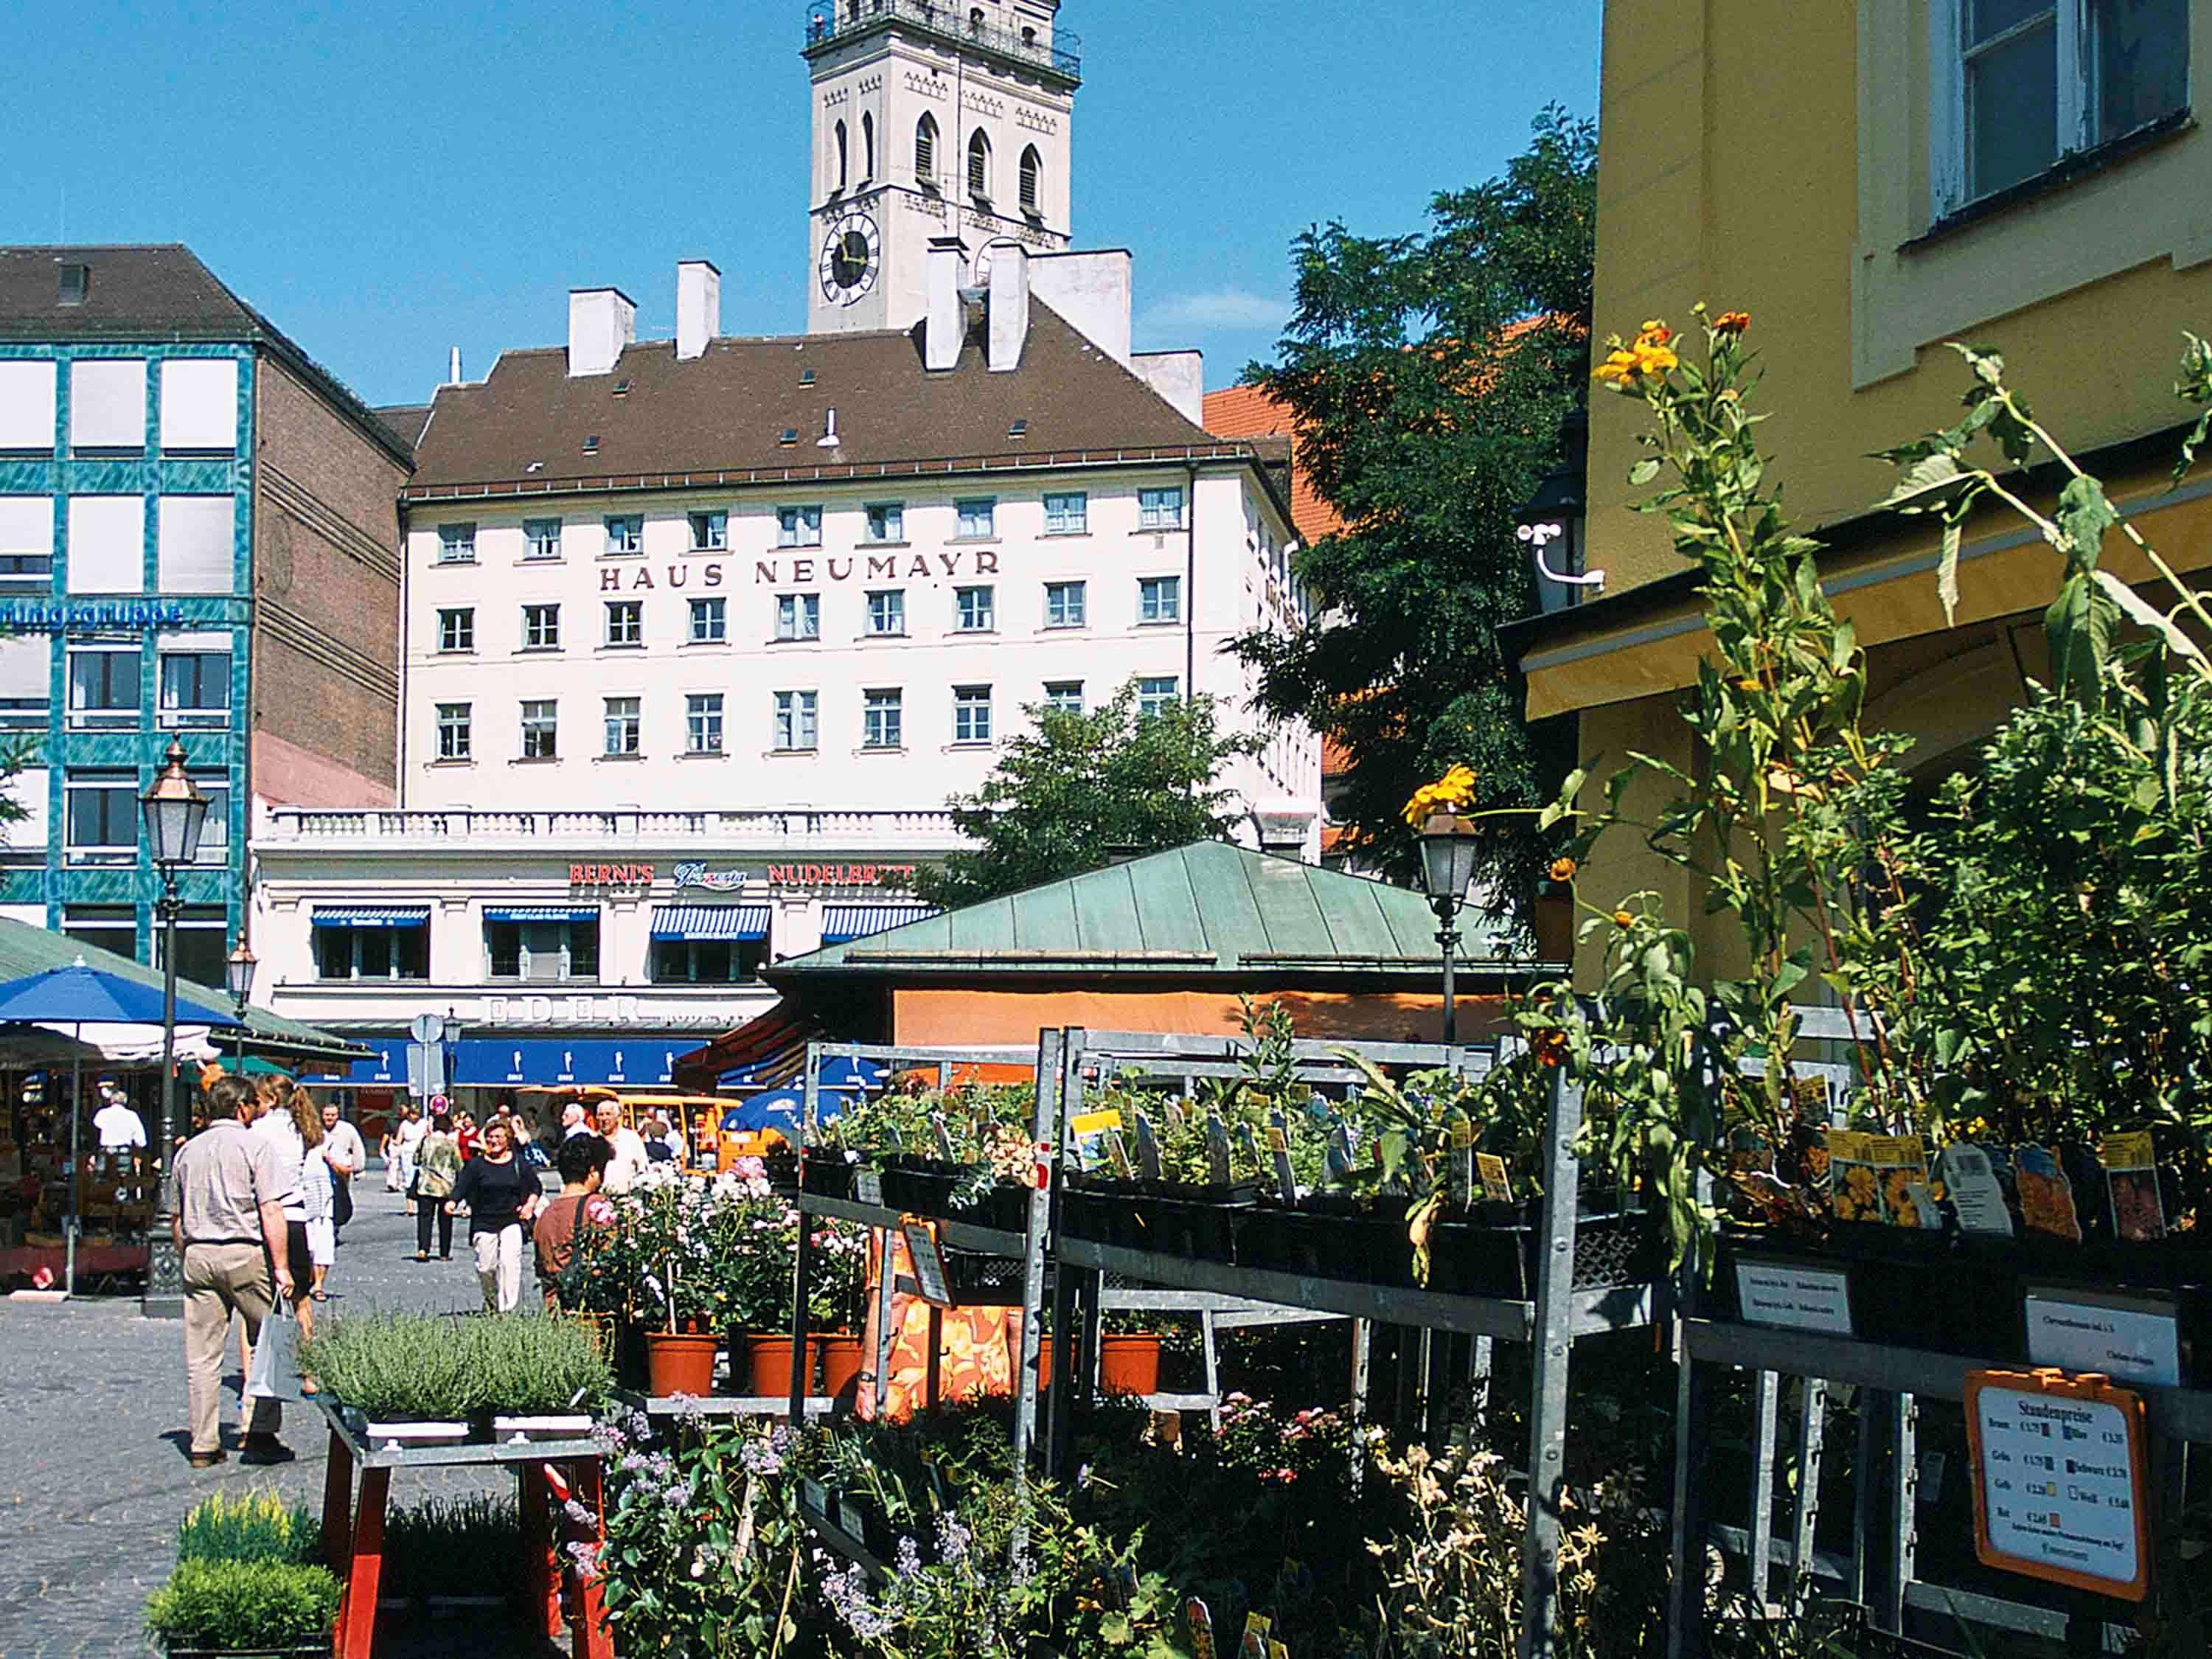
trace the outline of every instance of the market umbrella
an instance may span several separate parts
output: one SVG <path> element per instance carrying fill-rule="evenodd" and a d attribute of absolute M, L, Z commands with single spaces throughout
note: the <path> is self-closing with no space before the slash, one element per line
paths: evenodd
<path fill-rule="evenodd" d="M 804 1104 L 803 1091 L 793 1087 L 765 1092 L 732 1108 L 722 1117 L 723 1131 L 755 1133 L 773 1128 L 795 1144 L 797 1126 Z M 817 1121 L 828 1121 L 860 1102 L 860 1091 L 823 1089 L 817 1096 Z"/>
<path fill-rule="evenodd" d="M 81 957 L 69 966 L 46 969 L 0 983 L 0 1024 L 70 1025 L 81 1046 L 84 1025 L 143 1025 L 164 1024 L 164 992 L 138 981 L 88 967 Z M 73 1294 L 75 1247 L 79 1219 L 78 1191 L 81 1180 L 81 1055 L 73 1059 L 70 1104 L 71 1173 L 64 1289 Z M 242 1023 L 228 1014 L 179 995 L 174 1010 L 178 1020 L 208 1026 L 238 1027 Z"/>

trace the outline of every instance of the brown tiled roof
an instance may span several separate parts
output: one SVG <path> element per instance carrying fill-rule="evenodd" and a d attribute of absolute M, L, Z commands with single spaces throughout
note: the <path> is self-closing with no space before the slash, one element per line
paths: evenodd
<path fill-rule="evenodd" d="M 1237 386 L 1206 393 L 1203 403 L 1206 430 L 1222 438 L 1279 439 L 1291 445 L 1291 511 L 1295 529 L 1308 545 L 1343 528 L 1343 519 L 1313 489 L 1303 468 L 1297 465 L 1293 429 L 1289 411 L 1258 387 Z"/>
<path fill-rule="evenodd" d="M 752 471 L 779 477 L 801 470 L 834 477 L 929 461 L 993 459 L 1011 466 L 1064 458 L 1198 449 L 1229 459 L 1253 458 L 1252 446 L 1216 442 L 1043 303 L 1033 301 L 1030 334 L 1018 370 L 990 373 L 976 332 L 965 345 L 954 370 L 933 375 L 924 369 L 920 331 L 714 340 L 700 358 L 679 362 L 669 341 L 634 343 L 608 374 L 569 378 L 562 347 L 503 353 L 484 382 L 440 387 L 418 446 L 415 499 L 508 485 L 520 492 L 607 481 L 611 488 Z M 818 447 L 833 407 L 842 442 L 833 449 Z"/>
<path fill-rule="evenodd" d="M 431 405 L 421 405 L 379 407 L 374 410 L 376 418 L 395 436 L 411 448 L 419 441 L 431 412 Z"/>
<path fill-rule="evenodd" d="M 329 400 L 346 418 L 404 465 L 412 460 L 407 444 L 381 422 L 350 389 L 223 283 L 185 245 L 0 245 L 0 338 L 27 340 L 231 341 L 264 345 Z M 60 271 L 65 264 L 84 264 L 92 273 L 82 302 L 65 306 L 60 301 Z"/>

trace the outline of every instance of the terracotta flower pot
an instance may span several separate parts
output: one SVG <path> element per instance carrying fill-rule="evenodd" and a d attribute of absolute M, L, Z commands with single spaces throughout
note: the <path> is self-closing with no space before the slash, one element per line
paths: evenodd
<path fill-rule="evenodd" d="M 1107 1334 L 1102 1335 L 1101 1386 L 1105 1393 L 1146 1395 L 1158 1392 L 1162 1339 L 1155 1333 Z"/>
<path fill-rule="evenodd" d="M 744 1340 L 745 1384 L 739 1392 L 746 1395 L 772 1398 L 787 1397 L 790 1389 L 793 1359 L 793 1341 L 789 1334 L 771 1336 L 749 1335 Z M 819 1339 L 809 1337 L 807 1374 L 811 1378 L 814 1356 L 819 1352 Z M 733 1359 L 732 1370 L 733 1382 L 738 1372 Z"/>
<path fill-rule="evenodd" d="M 834 1399 L 842 1397 L 849 1388 L 855 1388 L 865 1364 L 865 1350 L 860 1336 L 845 1334 L 825 1334 L 816 1340 L 821 1368 L 823 1394 Z"/>
<path fill-rule="evenodd" d="M 715 1357 L 720 1346 L 720 1338 L 712 1334 L 647 1332 L 646 1335 L 648 1392 L 653 1397 L 665 1398 L 678 1394 L 703 1397 L 712 1392 Z"/>

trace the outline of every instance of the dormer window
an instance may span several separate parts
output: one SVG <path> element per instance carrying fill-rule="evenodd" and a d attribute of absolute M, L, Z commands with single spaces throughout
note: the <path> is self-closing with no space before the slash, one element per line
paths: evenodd
<path fill-rule="evenodd" d="M 64 306 L 80 306 L 86 302 L 88 296 L 91 277 L 90 266 L 82 263 L 64 263 L 59 268 L 58 304 Z"/>
<path fill-rule="evenodd" d="M 582 453 L 586 455 L 594 455 L 599 453 L 601 441 L 599 434 L 588 434 L 583 440 Z"/>

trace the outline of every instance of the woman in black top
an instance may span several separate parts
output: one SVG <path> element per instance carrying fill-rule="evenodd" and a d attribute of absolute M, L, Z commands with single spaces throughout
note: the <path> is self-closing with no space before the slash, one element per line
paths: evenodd
<path fill-rule="evenodd" d="M 470 1210 L 470 1234 L 487 1311 L 513 1312 L 520 1302 L 523 1224 L 534 1214 L 542 1190 L 536 1174 L 514 1156 L 506 1121 L 495 1118 L 484 1129 L 481 1152 L 465 1164 L 444 1211 L 451 1216 L 465 1203 Z"/>

